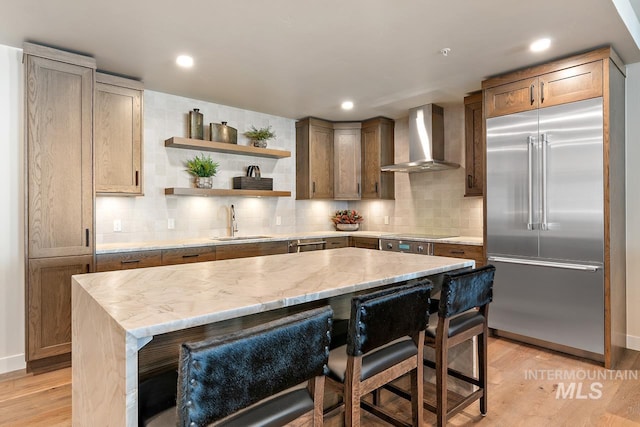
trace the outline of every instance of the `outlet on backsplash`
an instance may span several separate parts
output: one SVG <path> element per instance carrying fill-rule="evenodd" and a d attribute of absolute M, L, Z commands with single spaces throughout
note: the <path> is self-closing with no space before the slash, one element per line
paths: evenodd
<path fill-rule="evenodd" d="M 122 230 L 122 224 L 120 219 L 115 219 L 113 222 L 113 231 L 116 232 L 121 232 Z"/>
<path fill-rule="evenodd" d="M 175 219 L 173 218 L 168 218 L 168 229 L 173 230 L 171 229 L 175 229 Z"/>

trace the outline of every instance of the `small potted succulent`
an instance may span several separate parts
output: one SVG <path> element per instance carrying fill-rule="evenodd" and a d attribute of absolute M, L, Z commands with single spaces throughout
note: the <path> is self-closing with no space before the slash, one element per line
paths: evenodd
<path fill-rule="evenodd" d="M 334 214 L 332 215 L 331 220 L 334 224 L 337 230 L 344 231 L 354 231 L 358 230 L 359 224 L 365 219 L 355 210 L 336 210 Z"/>
<path fill-rule="evenodd" d="M 266 127 L 258 129 L 254 126 L 251 126 L 250 130 L 244 132 L 244 135 L 250 139 L 253 146 L 263 148 L 267 148 L 267 141 L 276 137 L 275 132 L 271 130 L 271 126 Z"/>
<path fill-rule="evenodd" d="M 210 156 L 206 156 L 203 154 L 200 156 L 197 155 L 193 158 L 186 161 L 186 171 L 195 177 L 197 188 L 212 188 L 212 177 L 216 175 L 219 164 L 213 160 Z"/>

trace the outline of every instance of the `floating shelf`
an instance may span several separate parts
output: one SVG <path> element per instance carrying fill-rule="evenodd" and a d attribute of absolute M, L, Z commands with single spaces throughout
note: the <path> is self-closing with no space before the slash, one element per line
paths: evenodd
<path fill-rule="evenodd" d="M 260 197 L 291 197 L 291 191 L 252 190 L 230 189 L 215 189 L 193 188 L 165 188 L 165 195 L 188 196 L 203 196 L 207 197 L 214 196 L 237 196 Z"/>
<path fill-rule="evenodd" d="M 273 158 L 284 158 L 291 157 L 291 151 L 278 150 L 266 148 L 262 148 L 210 141 L 177 137 L 173 137 L 165 140 L 165 147 L 199 150 L 251 156 Z"/>

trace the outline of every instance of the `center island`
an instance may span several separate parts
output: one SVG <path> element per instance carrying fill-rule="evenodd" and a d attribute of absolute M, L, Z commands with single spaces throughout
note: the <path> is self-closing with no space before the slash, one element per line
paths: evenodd
<path fill-rule="evenodd" d="M 472 260 L 399 253 L 357 248 L 342 248 L 322 251 L 297 253 L 77 275 L 72 279 L 72 414 L 74 426 L 137 426 L 137 392 L 139 378 L 167 366 L 177 365 L 179 343 L 255 325 L 294 311 L 347 298 L 352 294 L 409 280 L 475 266 Z"/>

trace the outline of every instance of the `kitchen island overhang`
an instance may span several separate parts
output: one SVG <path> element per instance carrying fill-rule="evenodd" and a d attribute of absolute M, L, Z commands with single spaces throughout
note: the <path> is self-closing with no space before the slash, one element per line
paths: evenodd
<path fill-rule="evenodd" d="M 197 263 L 89 274 L 74 276 L 72 282 L 72 377 L 73 425 L 137 425 L 138 352 L 157 335 L 242 318 L 256 314 L 328 299 L 409 280 L 475 266 L 472 260 L 386 252 L 359 248 L 344 248 L 331 250 Z"/>

